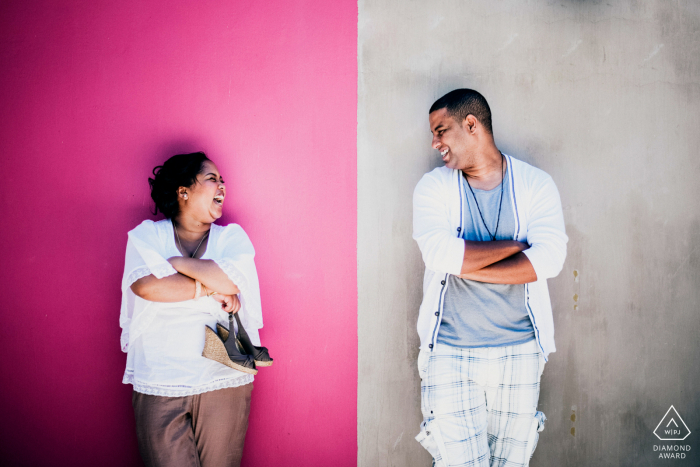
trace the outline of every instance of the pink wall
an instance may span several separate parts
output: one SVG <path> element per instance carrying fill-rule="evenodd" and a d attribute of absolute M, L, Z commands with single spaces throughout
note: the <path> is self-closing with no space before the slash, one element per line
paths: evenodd
<path fill-rule="evenodd" d="M 119 351 L 119 289 L 127 231 L 151 214 L 146 178 L 152 168 L 173 153 L 203 149 L 217 163 L 227 181 L 229 194 L 223 222 L 239 222 L 255 243 L 266 325 L 260 334 L 277 362 L 257 375 L 244 466 L 356 466 L 357 309 L 356 274 L 356 1 L 121 1 L 1 2 L 0 7 L 0 81 L 3 124 L 0 151 L 3 258 L 0 341 L 3 413 L 0 436 L 0 465 L 113 466 L 139 465 L 130 401 L 131 387 L 120 384 L 126 356 Z"/>

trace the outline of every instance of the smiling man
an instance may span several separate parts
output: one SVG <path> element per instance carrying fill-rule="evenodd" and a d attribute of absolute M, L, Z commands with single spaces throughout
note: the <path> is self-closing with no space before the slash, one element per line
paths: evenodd
<path fill-rule="evenodd" d="M 416 438 L 433 457 L 435 466 L 527 466 L 534 451 L 545 417 L 537 408 L 541 375 L 549 353 L 555 350 L 552 312 L 546 280 L 556 276 L 563 266 L 567 242 L 559 194 L 551 177 L 541 170 L 501 152 L 494 143 L 490 109 L 484 97 L 472 89 L 457 89 L 438 99 L 430 109 L 429 118 L 433 148 L 438 150 L 445 165 L 424 175 L 414 190 L 413 238 L 417 241 L 425 263 L 424 294 L 418 320 L 418 330 L 421 341 L 418 365 L 421 382 L 423 424 Z"/>

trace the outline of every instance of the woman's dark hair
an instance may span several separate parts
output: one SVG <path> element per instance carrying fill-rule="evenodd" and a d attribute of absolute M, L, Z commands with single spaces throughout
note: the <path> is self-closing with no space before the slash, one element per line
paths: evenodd
<path fill-rule="evenodd" d="M 161 212 L 169 219 L 174 218 L 179 213 L 178 192 L 179 187 L 190 187 L 197 181 L 196 177 L 202 171 L 202 167 L 205 161 L 209 160 L 207 156 L 202 152 L 194 152 L 196 153 L 181 154 L 170 157 L 162 166 L 158 166 L 153 169 L 154 178 L 148 179 L 151 192 L 151 196 L 155 203 L 155 210 L 154 214 Z"/>

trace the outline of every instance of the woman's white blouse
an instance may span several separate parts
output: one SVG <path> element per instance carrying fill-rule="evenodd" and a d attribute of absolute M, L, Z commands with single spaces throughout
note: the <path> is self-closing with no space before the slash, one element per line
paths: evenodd
<path fill-rule="evenodd" d="M 240 386 L 253 381 L 253 376 L 233 369 L 202 356 L 205 326 L 215 329 L 217 322 L 228 328 L 228 315 L 214 299 L 209 297 L 173 303 L 150 302 L 135 295 L 130 288 L 134 281 L 151 274 L 160 279 L 178 272 L 166 260 L 171 257 L 181 255 L 175 244 L 173 227 L 170 219 L 156 222 L 146 220 L 129 233 L 122 286 L 122 304 L 120 316 L 122 350 L 127 353 L 127 363 L 122 383 L 132 384 L 135 391 L 146 394 L 173 397 L 192 395 L 219 389 Z M 258 279 L 254 263 L 254 249 L 248 237 L 239 225 L 233 224 L 223 227 L 212 224 L 206 251 L 200 259 L 213 259 L 240 289 L 241 309 L 238 314 L 254 345 L 260 345 L 258 330 L 262 324 Z"/>

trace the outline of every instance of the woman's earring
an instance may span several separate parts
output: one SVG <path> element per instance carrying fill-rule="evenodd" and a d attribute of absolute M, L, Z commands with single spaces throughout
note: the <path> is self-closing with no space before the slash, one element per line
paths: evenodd
<path fill-rule="evenodd" d="M 185 193 L 184 192 L 183 197 L 186 201 L 188 199 L 188 195 Z"/>

